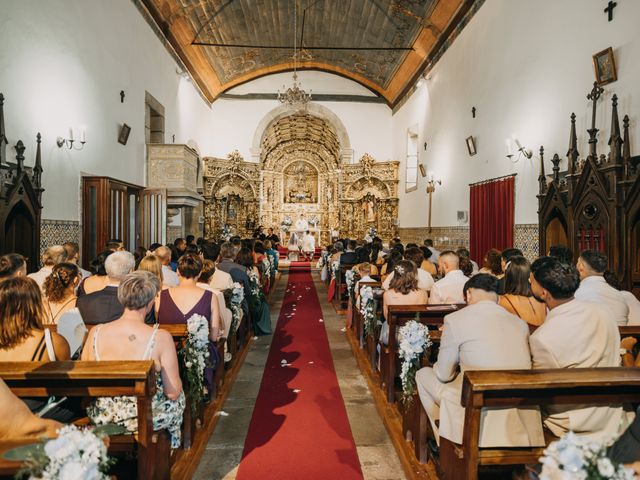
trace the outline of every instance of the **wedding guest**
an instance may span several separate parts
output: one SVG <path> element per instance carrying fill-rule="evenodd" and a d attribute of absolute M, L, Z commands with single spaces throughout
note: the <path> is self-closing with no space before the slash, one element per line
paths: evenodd
<path fill-rule="evenodd" d="M 628 325 L 640 325 L 640 302 L 634 294 L 628 291 L 623 290 L 617 277 L 612 271 L 605 271 L 604 276 L 606 282 L 621 293 L 629 310 Z"/>
<path fill-rule="evenodd" d="M 159 246 L 154 252 L 162 264 L 163 285 L 167 287 L 173 287 L 177 286 L 179 282 L 178 277 L 174 270 L 169 266 L 172 260 L 172 252 L 170 248 L 166 246 Z"/>
<path fill-rule="evenodd" d="M 573 253 L 571 249 L 566 246 L 562 245 L 555 245 L 550 247 L 548 255 L 556 258 L 564 263 L 573 264 L 574 262 Z"/>
<path fill-rule="evenodd" d="M 475 261 L 470 258 L 470 253 L 468 249 L 464 247 L 460 247 L 456 251 L 456 253 L 462 261 L 463 257 L 468 263 L 471 267 L 466 272 L 464 268 L 460 268 L 466 276 L 470 277 L 480 272 L 479 266 Z"/>
<path fill-rule="evenodd" d="M 75 308 L 77 297 L 75 293 L 77 287 L 80 281 L 80 276 L 79 269 L 76 264 L 64 262 L 58 264 L 53 267 L 52 273 L 48 276 L 43 285 L 45 314 L 44 323 L 50 325 L 57 325 L 59 320 L 63 314 Z"/>
<path fill-rule="evenodd" d="M 434 243 L 432 239 L 427 239 L 425 240 L 424 241 L 424 246 L 428 248 L 432 253 L 432 261 L 437 264 L 438 264 L 440 255 L 441 253 L 434 247 Z"/>
<path fill-rule="evenodd" d="M 105 247 L 106 250 L 111 250 L 112 252 L 121 251 L 125 251 L 125 248 L 124 243 L 121 239 L 117 239 L 115 238 L 113 239 L 109 239 L 106 244 Z"/>
<path fill-rule="evenodd" d="M 380 269 L 381 281 L 384 282 L 389 274 L 394 271 L 395 266 L 403 259 L 403 255 L 396 250 L 392 250 L 384 259 L 384 263 Z"/>
<path fill-rule="evenodd" d="M 373 267 L 370 263 L 364 262 L 366 263 L 361 263 L 355 266 L 354 268 L 357 272 L 360 278 L 356 283 L 354 289 L 357 300 L 360 295 L 359 287 L 361 283 L 372 282 L 377 281 L 371 277 L 372 273 L 372 267 Z"/>
<path fill-rule="evenodd" d="M 248 313 L 248 306 L 246 305 L 246 301 L 250 293 L 250 283 L 246 272 L 246 268 L 234 262 L 235 257 L 237 253 L 235 247 L 232 243 L 226 242 L 221 245 L 220 252 L 220 261 L 216 267 L 216 271 L 220 270 L 229 274 L 234 282 L 243 284 L 245 301 L 243 303 L 243 310 Z"/>
<path fill-rule="evenodd" d="M 211 279 L 216 269 L 213 261 L 209 260 L 204 260 L 202 269 L 197 281 L 196 285 L 202 289 L 211 291 L 218 301 L 219 312 L 223 327 L 223 337 L 228 338 L 232 320 L 232 312 L 227 308 L 223 292 L 213 288 L 210 284 Z"/>
<path fill-rule="evenodd" d="M 118 300 L 117 292 L 120 283 L 133 269 L 135 265 L 135 260 L 133 256 L 130 252 L 122 251 L 117 251 L 110 254 L 105 261 L 105 268 L 107 276 L 106 285 L 103 289 L 78 297 L 76 304 L 79 311 L 85 324 L 91 325 L 111 322 L 121 316 L 123 311 L 123 306 Z M 90 277 L 88 280 L 95 277 Z"/>
<path fill-rule="evenodd" d="M 130 360 L 153 360 L 157 379 L 157 390 L 151 401 L 154 430 L 167 429 L 170 435 L 172 448 L 178 448 L 180 444 L 182 420 L 185 403 L 174 341 L 170 333 L 158 328 L 158 324 L 152 327 L 145 324 L 145 318 L 154 305 L 156 296 L 160 289 L 160 281 L 151 272 L 137 271 L 126 276 L 117 288 L 117 296 L 123 307 L 123 312 L 120 317 L 110 323 L 93 327 L 90 331 L 82 355 L 83 361 Z M 123 424 L 131 432 L 137 431 L 136 401 L 135 397 L 97 398 L 86 413 L 95 425 L 113 423 Z M 124 416 L 122 412 L 135 412 L 131 417 Z"/>
<path fill-rule="evenodd" d="M 479 273 L 484 273 L 493 275 L 497 278 L 502 278 L 504 273 L 502 263 L 502 256 L 500 251 L 494 248 L 488 250 L 483 259 L 483 267 L 479 271 Z"/>
<path fill-rule="evenodd" d="M 530 325 L 539 326 L 543 323 L 546 316 L 546 308 L 545 304 L 535 299 L 531 291 L 530 279 L 530 265 L 527 259 L 521 256 L 516 256 L 511 258 L 509 265 L 505 273 L 505 293 L 499 297 L 499 305 L 506 309 L 510 313 L 519 317 Z"/>
<path fill-rule="evenodd" d="M 608 267 L 608 258 L 604 253 L 594 250 L 586 250 L 580 254 L 577 264 L 577 269 L 580 276 L 580 285 L 575 293 L 575 297 L 580 300 L 597 303 L 606 307 L 611 317 L 616 321 L 619 326 L 628 324 L 629 308 L 622 294 L 616 289 L 607 284 L 604 278 L 604 274 Z"/>
<path fill-rule="evenodd" d="M 340 257 L 340 264 L 357 264 L 358 258 L 355 252 L 357 247 L 357 243 L 353 240 L 349 240 L 346 245 L 346 249 L 345 250 Z"/>
<path fill-rule="evenodd" d="M 0 257 L 0 280 L 23 276 L 27 276 L 27 266 L 25 258 L 22 255 L 14 253 L 9 253 Z"/>
<path fill-rule="evenodd" d="M 419 247 L 423 253 L 424 259 L 420 267 L 421 268 L 434 277 L 438 276 L 437 264 L 434 264 L 431 260 L 433 255 L 432 251 L 428 248 L 424 246 Z"/>
<path fill-rule="evenodd" d="M 202 269 L 203 263 L 199 256 L 186 253 L 178 260 L 178 273 L 179 285 L 162 291 L 156 303 L 156 317 L 159 324 L 177 324 L 184 323 L 195 314 L 204 316 L 210 322 L 210 340 L 217 341 L 222 332 L 222 325 L 220 317 L 218 300 L 211 291 L 200 288 L 196 284 Z"/>
<path fill-rule="evenodd" d="M 273 247 L 273 243 L 267 239 L 264 243 L 265 252 L 269 257 L 272 268 L 271 277 L 274 278 L 278 270 L 279 264 L 279 254 L 277 250 Z"/>
<path fill-rule="evenodd" d="M 407 260 L 401 260 L 395 266 L 393 272 L 393 278 L 383 296 L 383 310 L 385 319 L 388 318 L 388 307 L 391 305 L 426 305 L 428 302 L 428 294 L 426 290 L 419 288 L 418 273 L 418 269 L 413 261 Z M 386 319 L 382 325 L 380 336 L 381 343 L 388 344 L 389 328 Z"/>
<path fill-rule="evenodd" d="M 426 271 L 419 267 L 424 259 L 423 253 L 419 248 L 415 247 L 416 248 L 408 248 L 405 253 L 405 260 L 408 260 L 412 262 L 416 265 L 416 273 L 418 281 L 418 288 L 427 292 L 431 290 L 434 284 L 433 277 Z M 390 289 L 390 284 L 395 276 L 395 271 L 391 271 L 382 284 L 382 288 L 386 290 Z"/>
<path fill-rule="evenodd" d="M 80 267 L 80 258 L 79 253 L 80 251 L 78 243 L 74 242 L 66 242 L 62 245 L 66 251 L 67 257 L 66 262 L 74 264 L 78 267 L 80 276 L 80 280 L 90 277 L 92 275 L 91 272 Z"/>
<path fill-rule="evenodd" d="M 468 306 L 456 312 L 445 316 L 437 362 L 433 366 L 420 369 L 416 375 L 416 384 L 421 402 L 425 409 L 437 439 L 442 437 L 458 444 L 462 443 L 465 410 L 460 404 L 463 377 L 466 370 L 488 370 L 531 369 L 531 360 L 528 342 L 529 331 L 526 323 L 498 306 L 498 280 L 493 275 L 480 273 L 467 281 L 463 287 Z M 545 444 L 538 408 L 512 409 L 483 409 L 483 419 L 479 446 L 540 446 Z"/>
<path fill-rule="evenodd" d="M 209 285 L 215 290 L 222 291 L 233 288 L 233 280 L 230 274 L 216 267 L 209 281 Z M 217 244 L 208 244 L 202 247 L 202 255 L 205 260 L 212 260 L 215 264 L 220 258 L 220 253 L 221 247 Z"/>
<path fill-rule="evenodd" d="M 147 250 L 145 247 L 139 245 L 133 253 L 135 260 L 135 270 L 138 270 L 139 265 L 142 260 L 148 255 L 146 254 L 151 254 L 152 252 Z"/>
<path fill-rule="evenodd" d="M 42 261 L 43 267 L 37 272 L 29 274 L 28 277 L 34 280 L 41 289 L 46 278 L 50 275 L 54 265 L 66 261 L 67 255 L 63 246 L 59 245 L 55 245 L 46 249 L 42 257 Z"/>
<path fill-rule="evenodd" d="M 565 263 L 553 257 L 541 257 L 531 265 L 531 286 L 533 295 L 545 303 L 549 310 L 545 321 L 531 336 L 529 340 L 534 369 L 620 367 L 620 337 L 617 325 L 611 318 L 607 307 L 600 303 L 583 301 L 574 297 L 580 283 L 580 277 L 574 265 Z M 560 436 L 570 430 L 584 434 L 591 434 L 594 439 L 609 439 L 626 426 L 627 418 L 621 407 L 615 405 L 599 407 L 549 407 L 544 423 L 556 436 Z"/>
<path fill-rule="evenodd" d="M 184 238 L 176 238 L 173 244 L 177 252 L 178 259 L 183 255 L 186 253 L 187 245 L 187 243 Z"/>
<path fill-rule="evenodd" d="M 249 248 L 243 247 L 238 253 L 235 260 L 237 264 L 245 267 L 248 276 L 253 284 L 251 289 L 247 298 L 253 324 L 253 329 L 256 335 L 268 335 L 272 333 L 269 306 L 267 301 L 261 291 L 259 281 L 259 273 L 257 268 L 253 262 L 253 257 Z"/>
<path fill-rule="evenodd" d="M 524 256 L 522 251 L 516 248 L 507 248 L 502 251 L 501 256 L 501 268 L 502 272 L 505 272 L 512 257 L 519 256 Z M 500 278 L 499 285 L 499 294 L 504 294 L 505 288 L 505 280 L 504 275 Z"/>
<path fill-rule="evenodd" d="M 464 286 L 468 279 L 459 268 L 459 256 L 454 252 L 449 250 L 441 253 L 439 259 L 439 270 L 444 273 L 444 277 L 435 283 L 432 288 L 429 303 L 432 304 L 449 304 L 464 303 L 465 300 L 463 292 Z"/>
<path fill-rule="evenodd" d="M 113 253 L 111 250 L 105 250 L 97 255 L 90 263 L 92 274 L 91 276 L 82 280 L 78 288 L 78 297 L 99 291 L 105 288 L 108 283 L 108 279 L 105 267 L 106 258 Z"/>
<path fill-rule="evenodd" d="M 169 288 L 163 284 L 163 273 L 162 264 L 159 258 L 154 254 L 146 255 L 140 261 L 136 270 L 141 271 L 147 271 L 155 275 L 160 281 L 162 286 L 161 288 L 164 289 Z"/>

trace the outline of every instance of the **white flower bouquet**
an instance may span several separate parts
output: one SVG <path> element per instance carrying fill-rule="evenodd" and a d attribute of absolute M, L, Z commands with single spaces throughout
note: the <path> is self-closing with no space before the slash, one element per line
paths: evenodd
<path fill-rule="evenodd" d="M 538 477 L 541 480 L 631 480 L 635 478 L 634 471 L 619 464 L 615 465 L 607 456 L 608 449 L 612 442 L 599 443 L 577 435 L 572 432 L 568 432 L 563 437 L 549 445 L 544 451 L 544 456 L 539 459 L 542 465 L 542 470 Z"/>
<path fill-rule="evenodd" d="M 374 334 L 376 325 L 376 318 L 375 316 L 377 307 L 372 286 L 363 286 L 360 291 L 360 311 L 363 317 L 364 321 L 363 323 L 364 337 Z"/>
<path fill-rule="evenodd" d="M 281 227 L 282 231 L 287 232 L 289 231 L 291 226 L 292 226 L 293 222 L 290 216 L 286 215 L 288 216 L 285 216 L 281 223 Z"/>
<path fill-rule="evenodd" d="M 38 480 L 106 480 L 110 478 L 107 472 L 114 461 L 108 457 L 107 448 L 104 439 L 109 436 L 124 433 L 126 428 L 115 425 L 105 425 L 91 429 L 87 428 L 82 429 L 72 425 L 67 425 L 58 430 L 58 437 L 35 444 L 16 448 L 5 452 L 4 459 L 21 462 L 25 465 L 17 475 L 21 477 L 27 476 L 31 479 Z"/>
<path fill-rule="evenodd" d="M 357 273 L 355 270 L 348 270 L 345 274 L 345 279 L 348 293 L 351 300 L 352 304 L 355 304 L 355 289 Z"/>
<path fill-rule="evenodd" d="M 234 282 L 232 290 L 231 303 L 232 318 L 231 331 L 235 332 L 238 328 L 243 314 L 242 309 L 242 304 L 244 300 L 244 288 L 242 284 L 238 282 Z"/>
<path fill-rule="evenodd" d="M 336 278 L 338 273 L 340 269 L 340 262 L 338 261 L 334 261 L 331 266 L 331 278 L 334 279 Z"/>
<path fill-rule="evenodd" d="M 372 226 L 372 227 L 369 228 L 364 238 L 367 243 L 372 243 L 374 238 L 377 236 L 377 232 L 376 228 Z"/>
<path fill-rule="evenodd" d="M 416 389 L 415 378 L 415 374 L 419 367 L 419 362 L 421 354 L 432 345 L 427 326 L 415 320 L 411 320 L 398 329 L 399 339 L 399 346 L 398 344 L 399 355 L 402 361 L 400 374 L 403 390 L 403 401 L 410 401 Z"/>
<path fill-rule="evenodd" d="M 181 368 L 180 370 L 186 392 L 191 397 L 191 404 L 194 414 L 203 398 L 204 376 L 204 370 L 207 365 L 210 354 L 208 349 L 209 337 L 209 322 L 204 316 L 197 314 L 193 314 L 187 321 L 187 328 L 188 334 L 184 346 L 179 350 L 178 355 L 181 362 Z"/>
<path fill-rule="evenodd" d="M 260 289 L 260 280 L 259 275 L 254 269 L 248 271 L 248 275 L 251 286 L 251 295 L 254 296 L 259 296 L 261 290 Z"/>
<path fill-rule="evenodd" d="M 225 241 L 229 241 L 232 236 L 232 232 L 228 224 L 224 224 L 224 225 L 222 229 L 222 237 Z"/>

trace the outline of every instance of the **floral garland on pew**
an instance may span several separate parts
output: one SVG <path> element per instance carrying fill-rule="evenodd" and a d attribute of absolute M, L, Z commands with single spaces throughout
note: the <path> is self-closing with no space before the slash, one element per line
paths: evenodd
<path fill-rule="evenodd" d="M 355 270 L 348 270 L 345 274 L 345 280 L 349 297 L 351 300 L 352 305 L 355 305 L 355 290 L 356 280 L 357 274 Z"/>
<path fill-rule="evenodd" d="M 340 262 L 338 261 L 334 261 L 331 266 L 331 277 L 332 279 L 336 279 L 340 269 Z"/>
<path fill-rule="evenodd" d="M 372 286 L 365 286 L 361 288 L 360 295 L 360 311 L 363 317 L 363 331 L 365 339 L 370 335 L 374 335 L 376 326 L 376 313 L 377 307 Z"/>
<path fill-rule="evenodd" d="M 208 348 L 209 338 L 209 323 L 205 317 L 198 314 L 194 314 L 187 321 L 187 328 L 188 334 L 184 345 L 178 352 L 178 356 L 181 363 L 180 371 L 182 379 L 187 391 L 185 393 L 191 400 L 192 412 L 196 412 L 203 399 L 204 377 L 204 369 L 208 366 L 210 353 Z"/>
<path fill-rule="evenodd" d="M 402 396 L 405 403 L 410 402 L 416 390 L 415 375 L 420 365 L 420 357 L 423 352 L 432 345 L 427 326 L 419 322 L 419 314 L 416 320 L 412 320 L 408 322 L 398 330 L 399 337 L 398 342 L 398 350 L 399 356 L 402 360 L 400 376 L 402 384 L 403 392 Z"/>
<path fill-rule="evenodd" d="M 82 429 L 74 425 L 65 425 L 57 431 L 58 437 L 54 439 L 47 439 L 39 443 L 16 448 L 5 452 L 4 458 L 11 461 L 23 462 L 24 466 L 17 474 L 16 478 L 27 477 L 36 480 L 51 480 L 55 479 L 66 480 L 84 479 L 101 480 L 107 480 L 111 478 L 107 473 L 109 468 L 116 462 L 108 456 L 106 440 L 110 435 L 117 435 L 126 432 L 126 428 L 117 425 L 110 424 L 97 427 Z"/>
<path fill-rule="evenodd" d="M 236 332 L 239 327 L 242 317 L 243 313 L 242 308 L 242 304 L 244 300 L 244 288 L 242 284 L 238 282 L 234 282 L 232 290 L 231 301 L 232 320 L 230 330 L 232 332 Z"/>
<path fill-rule="evenodd" d="M 539 459 L 542 465 L 542 471 L 538 476 L 539 480 L 553 480 L 557 479 L 570 480 L 631 480 L 636 478 L 632 469 L 628 468 L 621 464 L 614 464 L 608 456 L 608 450 L 613 441 L 599 443 L 577 435 L 572 432 L 568 432 L 560 439 L 551 443 L 544 451 L 544 456 Z"/>

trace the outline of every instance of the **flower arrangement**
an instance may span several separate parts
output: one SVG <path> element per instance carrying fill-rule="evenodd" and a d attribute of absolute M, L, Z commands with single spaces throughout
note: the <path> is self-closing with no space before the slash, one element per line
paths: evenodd
<path fill-rule="evenodd" d="M 377 237 L 377 232 L 376 228 L 372 226 L 372 227 L 369 228 L 364 238 L 367 243 L 372 243 L 374 238 Z"/>
<path fill-rule="evenodd" d="M 210 355 L 208 348 L 209 336 L 209 324 L 207 320 L 204 316 L 197 314 L 193 314 L 187 321 L 187 328 L 188 334 L 184 346 L 179 350 L 178 355 L 181 365 L 180 371 L 183 382 L 186 387 L 187 393 L 192 400 L 191 405 L 193 412 L 195 413 L 202 400 L 203 395 L 204 377 L 204 370 L 207 365 L 208 359 Z"/>
<path fill-rule="evenodd" d="M 292 226 L 293 222 L 290 216 L 286 215 L 288 216 L 285 216 L 281 223 L 281 227 L 282 231 L 287 232 L 289 231 L 291 226 Z"/>
<path fill-rule="evenodd" d="M 403 390 L 403 401 L 409 402 L 416 390 L 415 375 L 419 367 L 419 363 L 420 355 L 432 344 L 427 326 L 419 322 L 418 319 L 409 321 L 403 326 L 399 328 L 399 355 L 402 361 L 400 374 Z"/>
<path fill-rule="evenodd" d="M 4 459 L 22 462 L 25 466 L 17 473 L 17 478 L 26 477 L 37 480 L 80 480 L 84 479 L 101 480 L 109 479 L 108 470 L 114 461 L 108 457 L 105 440 L 108 436 L 120 434 L 126 431 L 124 427 L 110 424 L 98 427 L 81 429 L 73 425 L 67 425 L 58 430 L 58 437 L 38 443 L 17 448 L 5 452 Z"/>
<path fill-rule="evenodd" d="M 340 269 L 340 262 L 338 261 L 334 261 L 331 266 L 331 278 L 334 279 L 336 278 L 338 273 Z"/>
<path fill-rule="evenodd" d="M 261 262 L 262 266 L 263 274 L 265 277 L 269 277 L 273 275 L 274 271 L 273 273 L 274 267 L 273 269 L 272 263 L 268 255 L 264 255 L 264 256 Z"/>
<path fill-rule="evenodd" d="M 232 232 L 228 224 L 224 224 L 223 228 L 222 229 L 222 235 L 221 233 L 222 238 L 226 241 L 229 241 L 232 236 Z"/>
<path fill-rule="evenodd" d="M 232 290 L 231 301 L 232 321 L 230 329 L 233 332 L 237 331 L 243 314 L 242 309 L 242 304 L 244 300 L 244 288 L 242 284 L 238 282 L 234 282 Z"/>
<path fill-rule="evenodd" d="M 363 286 L 360 292 L 360 311 L 364 320 L 363 324 L 364 336 L 365 338 L 374 333 L 376 324 L 376 319 L 375 315 L 377 307 L 372 286 Z"/>
<path fill-rule="evenodd" d="M 319 224 L 319 220 L 315 215 L 308 220 L 309 225 L 315 228 Z"/>
<path fill-rule="evenodd" d="M 352 269 L 353 270 L 348 270 L 345 274 L 345 279 L 348 293 L 352 303 L 355 305 L 355 292 L 356 278 L 358 275 L 356 271 Z"/>
<path fill-rule="evenodd" d="M 540 458 L 542 470 L 538 477 L 541 480 L 631 480 L 635 478 L 633 470 L 627 468 L 620 464 L 614 464 L 607 456 L 608 449 L 612 442 L 599 443 L 577 435 L 572 432 L 568 432 L 560 439 L 551 443 L 544 451 L 544 456 Z"/>

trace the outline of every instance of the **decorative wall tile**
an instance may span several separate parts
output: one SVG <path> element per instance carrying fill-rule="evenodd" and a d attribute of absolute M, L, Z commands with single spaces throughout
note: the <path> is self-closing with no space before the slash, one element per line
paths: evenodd
<path fill-rule="evenodd" d="M 40 249 L 41 253 L 47 248 L 54 245 L 58 245 L 70 241 L 80 243 L 81 235 L 81 227 L 79 221 L 69 221 L 61 220 L 41 219 L 41 234 Z"/>
<path fill-rule="evenodd" d="M 539 250 L 539 228 L 538 224 L 519 224 L 515 226 L 514 239 L 514 246 L 520 249 L 528 260 L 533 261 L 540 255 Z"/>

